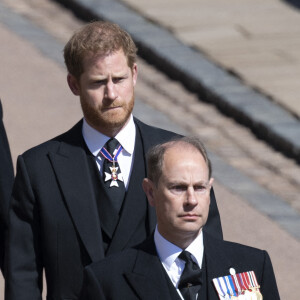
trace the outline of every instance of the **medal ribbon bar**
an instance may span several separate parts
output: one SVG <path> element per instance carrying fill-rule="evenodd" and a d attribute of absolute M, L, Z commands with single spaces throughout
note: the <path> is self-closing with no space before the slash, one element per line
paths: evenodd
<path fill-rule="evenodd" d="M 258 285 L 254 271 L 245 272 L 233 275 L 229 275 L 221 277 L 215 278 L 213 280 L 214 285 L 218 294 L 220 300 L 238 299 L 239 300 L 261 300 L 263 299 L 259 289 L 260 286 Z"/>

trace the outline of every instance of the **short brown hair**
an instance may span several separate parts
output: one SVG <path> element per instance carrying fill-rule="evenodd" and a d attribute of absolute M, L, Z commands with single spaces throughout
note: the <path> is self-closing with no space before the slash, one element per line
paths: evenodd
<path fill-rule="evenodd" d="M 122 49 L 127 59 L 128 66 L 132 69 L 136 59 L 137 48 L 130 35 L 116 24 L 109 22 L 99 21 L 95 21 L 84 26 L 74 33 L 74 34 L 64 47 L 64 55 L 65 63 L 69 73 L 79 79 L 84 70 L 83 69 L 83 62 L 84 58 L 87 54 L 102 55 L 107 55 Z"/>
<path fill-rule="evenodd" d="M 186 144 L 187 146 L 191 146 L 200 152 L 204 159 L 207 165 L 209 173 L 209 178 L 211 178 L 212 169 L 210 160 L 208 157 L 207 152 L 202 142 L 198 138 L 194 137 L 180 137 L 182 138 L 177 138 L 165 143 L 156 145 L 149 150 L 147 154 L 147 167 L 148 171 L 147 177 L 157 186 L 159 179 L 162 174 L 162 170 L 165 152 L 170 148 L 176 145 L 181 144 Z"/>

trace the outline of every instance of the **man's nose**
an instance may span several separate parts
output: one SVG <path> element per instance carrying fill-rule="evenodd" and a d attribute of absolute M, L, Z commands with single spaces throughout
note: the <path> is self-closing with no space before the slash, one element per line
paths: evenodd
<path fill-rule="evenodd" d="M 197 199 L 194 188 L 192 187 L 188 187 L 187 192 L 187 197 L 186 201 L 188 202 L 185 202 L 189 205 L 196 205 L 197 203 Z"/>
<path fill-rule="evenodd" d="M 106 85 L 106 89 L 105 94 L 106 97 L 111 100 L 115 100 L 117 98 L 117 94 L 115 84 L 110 80 L 109 80 Z"/>

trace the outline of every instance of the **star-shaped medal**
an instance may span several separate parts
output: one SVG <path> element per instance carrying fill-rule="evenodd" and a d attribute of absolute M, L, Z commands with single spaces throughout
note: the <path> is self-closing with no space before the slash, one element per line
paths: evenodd
<path fill-rule="evenodd" d="M 109 180 L 111 180 L 110 187 L 114 186 L 119 187 L 117 180 L 122 181 L 123 183 L 123 178 L 122 173 L 117 174 L 118 167 L 112 166 L 114 167 L 109 167 L 111 171 L 111 174 L 105 172 L 105 182 Z"/>

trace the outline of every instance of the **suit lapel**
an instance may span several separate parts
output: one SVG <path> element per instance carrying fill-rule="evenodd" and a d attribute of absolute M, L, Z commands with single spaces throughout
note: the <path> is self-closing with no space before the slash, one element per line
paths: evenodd
<path fill-rule="evenodd" d="M 71 217 L 82 241 L 92 261 L 96 261 L 104 258 L 104 252 L 102 244 L 102 234 L 101 234 L 99 218 L 97 211 L 96 200 L 93 192 L 93 188 L 87 161 L 87 157 L 82 145 L 79 145 L 61 142 L 61 143 L 58 153 L 49 153 L 49 157 L 51 162 Z M 81 138 L 84 144 L 81 132 L 77 132 Z"/>
<path fill-rule="evenodd" d="M 152 237 L 148 239 L 138 251 L 137 255 L 136 262 L 131 273 L 126 273 L 125 276 L 133 290 L 136 292 L 140 299 L 147 300 L 159 299 L 170 300 L 175 298 L 170 295 L 168 284 L 167 276 L 159 259 L 157 255 L 154 242 Z M 174 287 L 175 294 L 176 296 L 176 291 Z"/>
<path fill-rule="evenodd" d="M 206 279 L 208 287 L 207 289 L 208 293 L 208 300 L 218 300 L 219 298 L 213 284 L 213 279 L 218 277 L 228 275 L 230 267 L 234 267 L 230 258 L 224 254 L 225 252 L 223 251 L 224 247 L 224 243 L 222 240 L 216 239 L 209 235 L 204 232 L 204 253 L 206 261 L 206 273 L 207 277 Z"/>
<path fill-rule="evenodd" d="M 141 139 L 141 143 L 143 150 L 143 159 L 144 163 L 145 175 L 146 177 L 147 171 L 146 155 L 149 149 L 155 144 L 155 140 L 154 135 L 151 134 L 152 130 L 150 130 L 150 128 L 154 128 L 148 126 L 141 122 L 137 119 L 135 119 L 136 127 Z M 150 233 L 152 233 L 155 227 L 157 222 L 155 209 L 151 206 L 149 204 L 147 199 L 147 205 L 148 209 L 147 210 L 149 225 Z M 157 139 L 157 135 L 156 138 L 156 143 L 158 142 Z M 144 195 L 144 190 L 143 193 Z"/>

